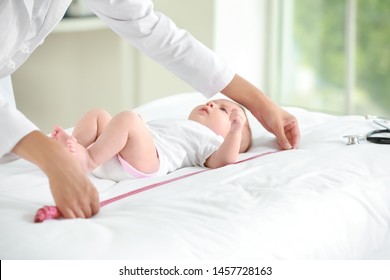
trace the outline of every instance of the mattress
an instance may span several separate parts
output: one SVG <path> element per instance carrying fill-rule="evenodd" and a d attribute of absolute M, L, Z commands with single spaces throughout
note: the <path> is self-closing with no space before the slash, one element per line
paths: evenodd
<path fill-rule="evenodd" d="M 299 121 L 302 138 L 298 150 L 280 151 L 275 138 L 257 123 L 253 116 L 249 116 L 254 138 L 254 144 L 250 151 L 239 156 L 242 162 L 216 169 L 208 169 L 201 173 L 175 180 L 121 199 L 102 207 L 99 213 L 91 219 L 49 220 L 38 224 L 33 222 L 35 213 L 42 205 L 54 205 L 47 178 L 37 167 L 21 159 L 0 165 L 0 259 L 74 259 L 201 260 L 226 259 L 309 260 L 390 259 L 390 166 L 389 162 L 390 146 L 375 144 L 363 141 L 358 145 L 347 145 L 343 135 L 354 134 L 364 134 L 378 127 L 361 116 L 337 116 L 290 107 L 286 107 Z M 185 93 L 157 100 L 135 109 L 145 120 L 167 117 L 177 117 L 186 118 L 192 107 L 207 101 L 198 93 Z M 178 170 L 163 177 L 128 180 L 117 182 L 90 177 L 99 192 L 101 202 L 164 181 L 203 170 L 200 166 Z"/>

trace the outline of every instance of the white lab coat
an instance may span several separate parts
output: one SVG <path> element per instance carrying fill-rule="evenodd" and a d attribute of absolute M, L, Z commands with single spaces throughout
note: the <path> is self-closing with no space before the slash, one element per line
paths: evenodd
<path fill-rule="evenodd" d="M 92 11 L 107 23 L 109 27 L 147 55 L 164 66 L 206 96 L 210 97 L 226 87 L 234 77 L 234 73 L 223 60 L 184 30 L 177 28 L 169 18 L 162 14 L 154 11 L 152 1 L 146 0 L 87 0 Z M 34 50 L 54 28 L 62 18 L 71 0 L 0 0 L 0 156 L 1 157 L 10 152 L 19 140 L 29 133 L 38 128 L 15 108 L 10 76 L 29 56 Z"/>

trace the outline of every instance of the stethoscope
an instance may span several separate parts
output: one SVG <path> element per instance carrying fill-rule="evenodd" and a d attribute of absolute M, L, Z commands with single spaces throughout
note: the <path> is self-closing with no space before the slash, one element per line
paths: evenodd
<path fill-rule="evenodd" d="M 390 120 L 389 120 L 385 118 L 367 115 L 366 114 L 366 119 L 369 120 L 373 119 L 373 122 L 378 125 L 382 127 L 384 129 L 377 129 L 367 133 L 366 137 L 365 137 L 361 135 L 347 135 L 343 137 L 347 139 L 347 145 L 359 144 L 359 141 L 365 138 L 367 141 L 378 144 L 390 144 Z M 388 134 L 388 136 L 384 136 L 384 134 Z"/>

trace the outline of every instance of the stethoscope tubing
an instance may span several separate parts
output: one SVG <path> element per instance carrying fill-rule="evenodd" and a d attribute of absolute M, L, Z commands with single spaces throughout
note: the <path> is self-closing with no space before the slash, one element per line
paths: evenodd
<path fill-rule="evenodd" d="M 386 133 L 390 133 L 390 129 L 385 128 L 387 129 L 382 129 L 374 130 L 368 133 L 366 137 L 366 140 L 373 143 L 380 144 L 390 144 L 390 137 L 384 137 L 372 136 L 376 134 Z"/>
<path fill-rule="evenodd" d="M 372 121 L 374 122 L 374 123 L 382 127 L 387 130 L 389 130 L 389 126 L 387 126 L 382 123 L 381 122 L 381 121 L 386 122 L 390 122 L 390 120 L 384 119 L 376 119 Z"/>

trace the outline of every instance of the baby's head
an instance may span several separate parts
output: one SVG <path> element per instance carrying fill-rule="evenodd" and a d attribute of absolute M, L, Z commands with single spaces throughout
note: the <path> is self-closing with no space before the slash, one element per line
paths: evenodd
<path fill-rule="evenodd" d="M 252 135 L 247 116 L 245 111 L 243 107 L 236 103 L 232 101 L 225 99 L 219 99 L 210 101 L 203 105 L 199 105 L 192 110 L 188 118 L 189 119 L 200 123 L 206 126 L 212 130 L 217 134 L 225 138 L 230 130 L 230 115 L 234 109 L 242 111 L 245 117 L 245 122 L 244 126 L 242 130 L 242 136 L 240 149 L 240 153 L 244 153 L 251 147 L 252 143 Z"/>

